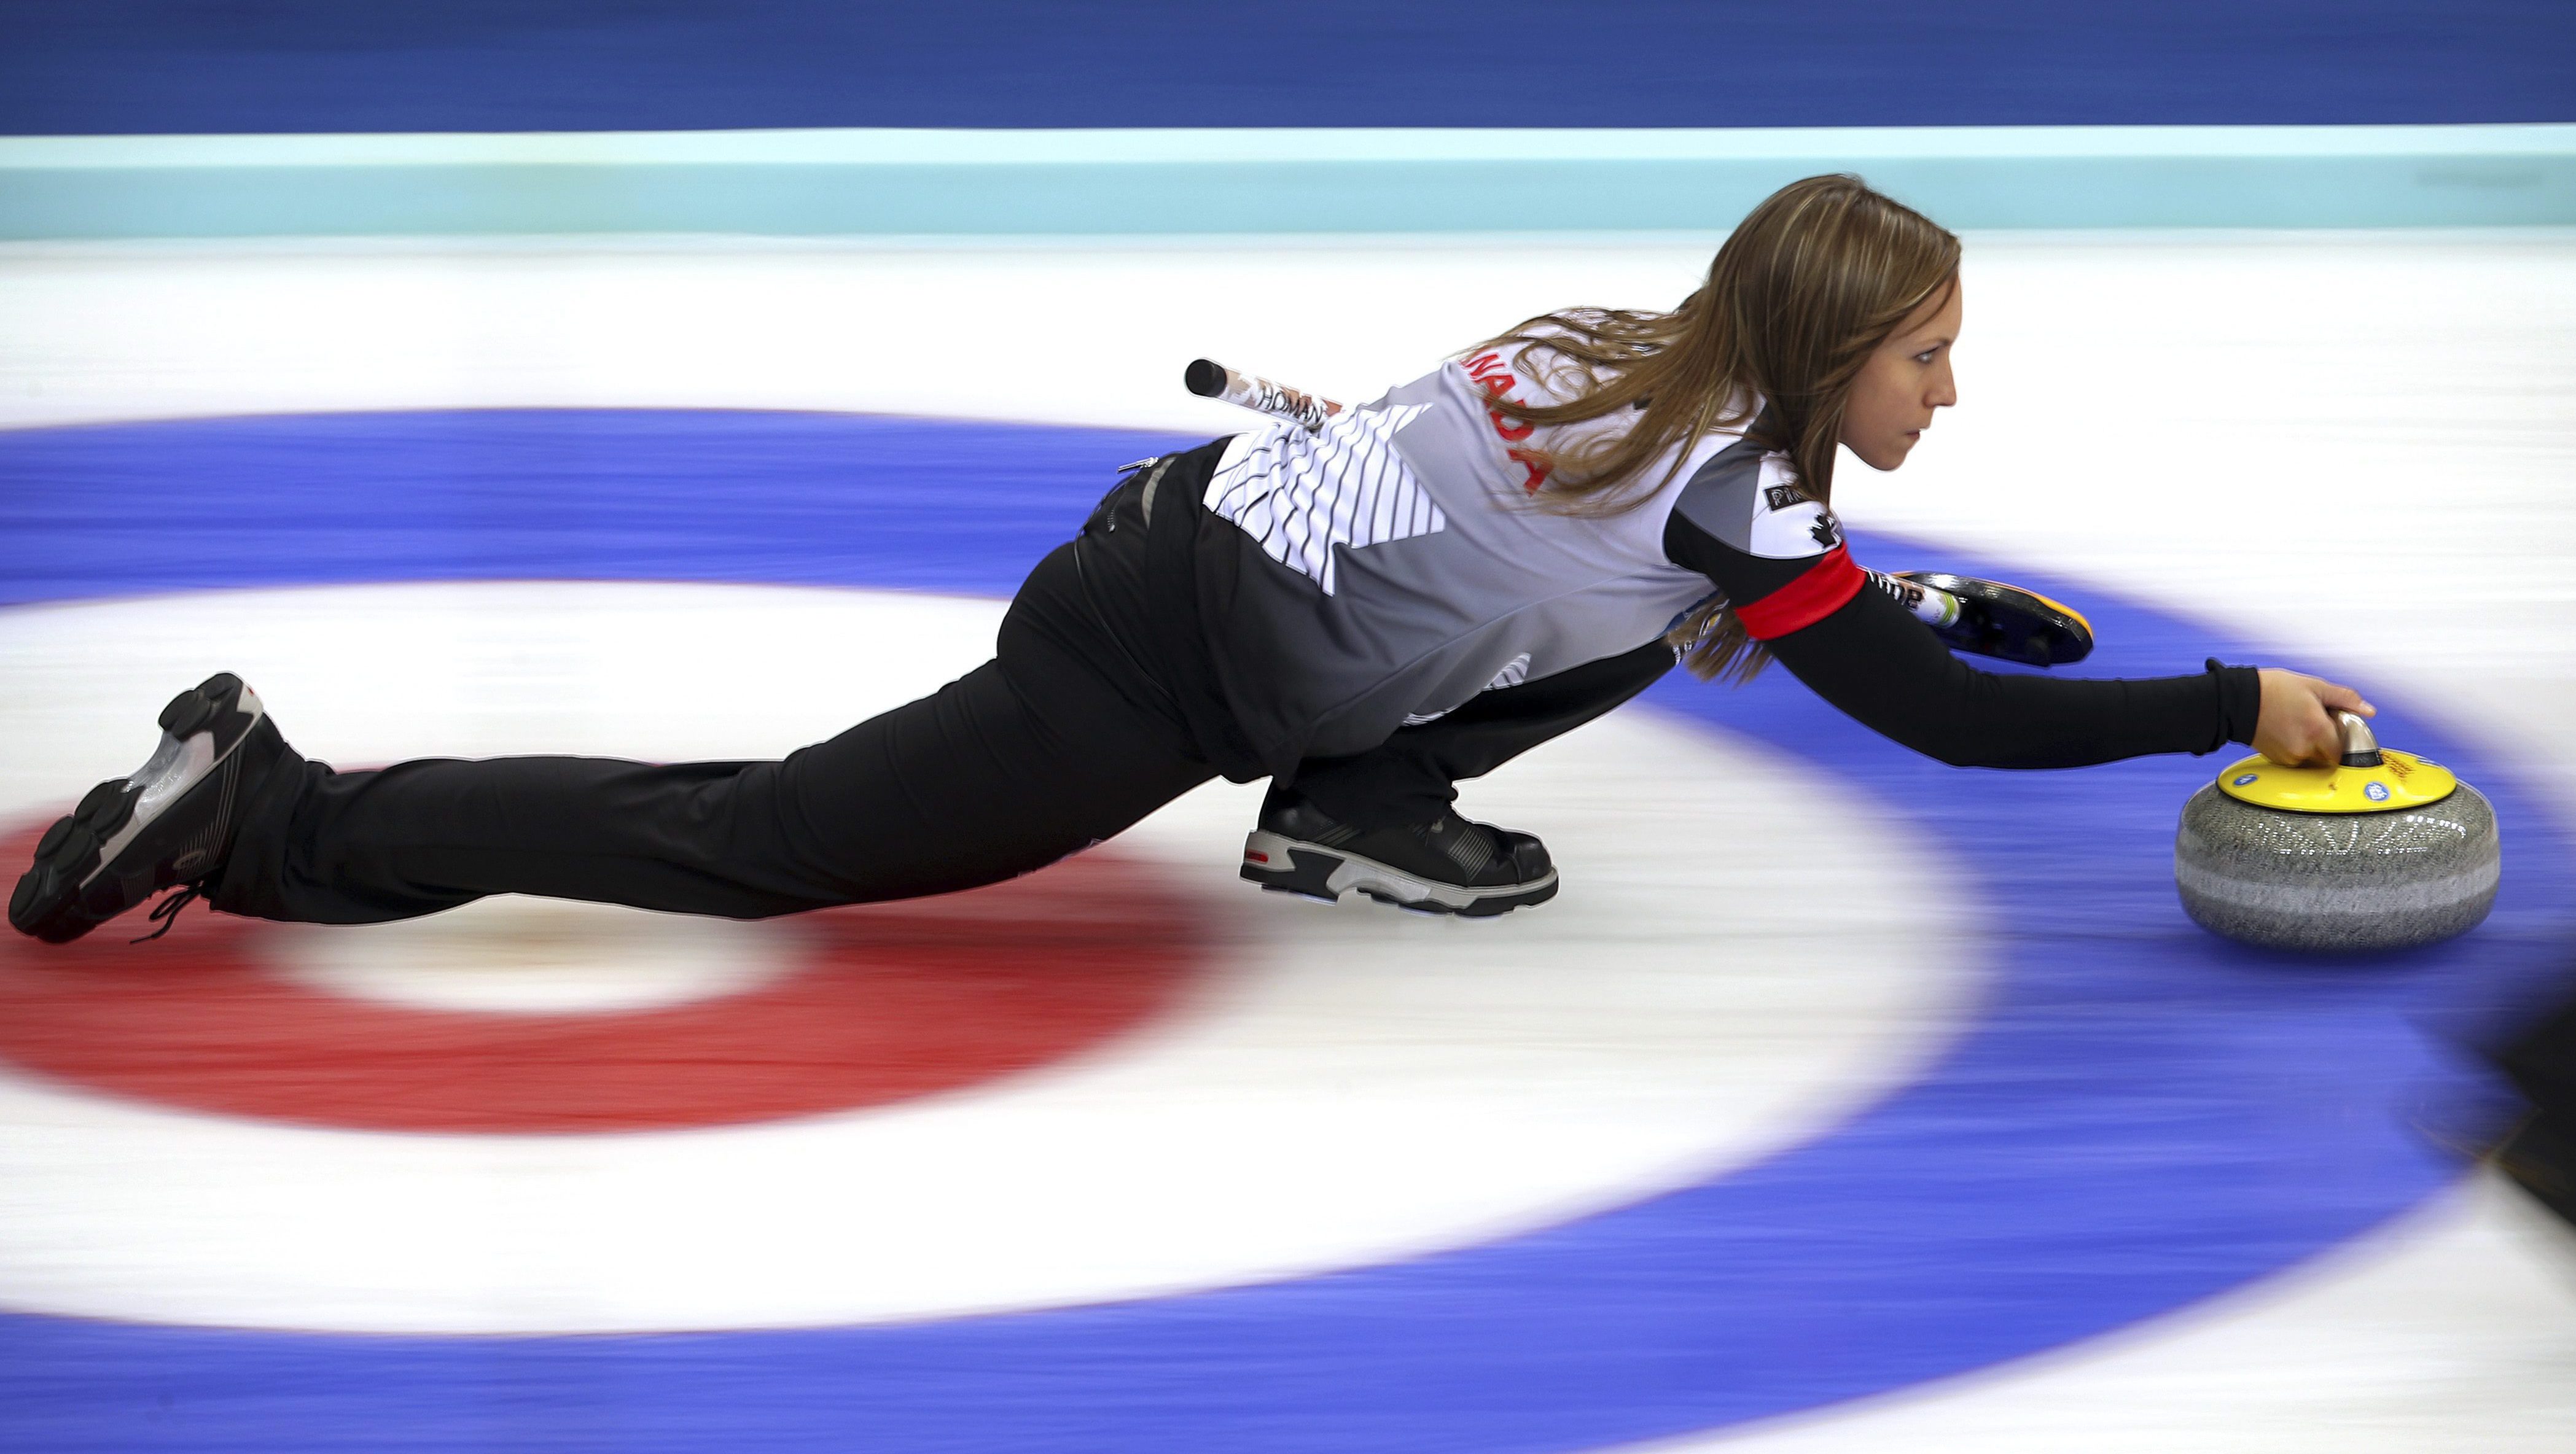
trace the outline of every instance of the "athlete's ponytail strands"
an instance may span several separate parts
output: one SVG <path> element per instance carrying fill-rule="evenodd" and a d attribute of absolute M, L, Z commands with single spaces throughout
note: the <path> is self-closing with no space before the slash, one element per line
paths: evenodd
<path fill-rule="evenodd" d="M 1671 481 L 1641 478 L 1649 465 L 1669 452 L 1678 470 L 1683 442 L 1721 428 L 1742 428 L 1757 442 L 1788 455 L 1804 491 L 1829 505 L 1836 450 L 1850 387 L 1871 354 L 1916 309 L 1957 282 L 1958 238 L 1848 174 L 1792 182 L 1759 204 L 1720 246 L 1704 286 L 1667 314 L 1588 308 L 1541 316 L 1478 348 L 1519 349 L 1532 367 L 1573 371 L 1563 404 L 1525 405 L 1497 396 L 1496 412 L 1536 427 L 1581 422 L 1644 403 L 1638 424 L 1541 463 L 1547 470 L 1540 506 L 1577 514 L 1612 513 L 1638 505 Z M 1696 676 L 1748 679 L 1769 657 L 1721 599 L 1698 609 L 1668 637 Z"/>

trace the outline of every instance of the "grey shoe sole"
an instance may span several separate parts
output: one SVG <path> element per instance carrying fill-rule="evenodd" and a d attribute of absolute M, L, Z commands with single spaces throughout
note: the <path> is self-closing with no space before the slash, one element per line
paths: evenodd
<path fill-rule="evenodd" d="M 1240 876 L 1268 890 L 1297 894 L 1330 902 L 1353 889 L 1375 900 L 1413 911 L 1469 917 L 1490 917 L 1552 899 L 1558 891 L 1558 873 L 1551 867 L 1541 878 L 1521 883 L 1472 887 L 1443 883 L 1411 875 L 1370 858 L 1256 829 L 1247 838 Z"/>

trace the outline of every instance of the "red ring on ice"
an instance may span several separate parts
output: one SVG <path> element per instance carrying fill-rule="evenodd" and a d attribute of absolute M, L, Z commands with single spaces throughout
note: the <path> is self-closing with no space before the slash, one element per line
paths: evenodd
<path fill-rule="evenodd" d="M 812 947 L 789 973 L 738 994 L 657 1009 L 589 1014 L 511 1015 L 421 1009 L 336 996 L 268 972 L 259 947 L 267 925 L 196 910 L 165 940 L 132 946 L 126 919 L 62 948 L 0 934 L 0 1060 L 99 1091 L 189 1109 L 338 1128 L 469 1133 L 609 1132 L 735 1124 L 878 1105 L 953 1090 L 1057 1061 L 1139 1025 L 1173 1004 L 1209 962 L 1205 916 L 1135 863 L 1094 849 L 1034 875 L 967 894 L 814 913 L 800 921 Z M 36 834 L 9 839 L 0 862 L 27 863 Z"/>

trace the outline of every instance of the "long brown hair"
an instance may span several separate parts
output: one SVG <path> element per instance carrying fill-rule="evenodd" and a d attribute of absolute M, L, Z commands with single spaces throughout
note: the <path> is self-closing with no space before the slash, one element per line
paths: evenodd
<path fill-rule="evenodd" d="M 1668 483 L 1686 451 L 1678 446 L 1712 430 L 1742 428 L 1755 443 L 1788 454 L 1804 492 L 1829 505 L 1835 455 L 1850 386 L 1871 354 L 1914 311 L 1955 284 L 1961 246 L 1954 235 L 1846 173 L 1805 178 L 1770 195 L 1742 221 L 1716 253 L 1705 284 L 1669 313 L 1587 308 L 1542 315 L 1478 347 L 1502 350 L 1539 344 L 1529 355 L 1567 402 L 1529 406 L 1497 395 L 1489 404 L 1498 414 L 1532 427 L 1571 424 L 1634 408 L 1642 412 L 1634 427 L 1595 435 L 1554 458 L 1531 452 L 1547 483 L 1536 499 L 1543 507 L 1576 514 L 1607 514 L 1638 506 Z M 1751 678 L 1769 659 L 1722 598 L 1714 598 L 1677 625 L 1669 638 L 1697 676 Z M 1645 480 L 1647 467 L 1670 450 L 1675 458 L 1661 478 Z"/>

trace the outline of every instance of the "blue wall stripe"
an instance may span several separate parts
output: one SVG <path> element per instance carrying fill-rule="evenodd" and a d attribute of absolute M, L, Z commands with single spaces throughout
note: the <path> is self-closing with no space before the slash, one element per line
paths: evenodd
<path fill-rule="evenodd" d="M 2559 0 L 2160 0 L 2150 5 L 2007 0 L 1932 6 L 1913 0 L 1278 0 L 1231 5 L 1192 0 L 957 0 L 905 5 L 809 0 L 417 0 L 392 5 L 325 0 L 6 0 L 0 7 L 0 133 L 48 134 L 607 130 L 846 126 L 1673 126 L 2432 123 L 2576 120 L 2576 9 Z"/>
<path fill-rule="evenodd" d="M 2576 225 L 2576 124 L 2470 126 L 1849 128 L 1764 130 L 1386 129 L 988 131 L 884 130 L 300 136 L 26 137 L 0 139 L 0 239 L 732 232 L 776 236 L 1724 230 L 1781 183 L 1821 171 L 1852 170 L 1956 228 L 2338 228 Z"/>

